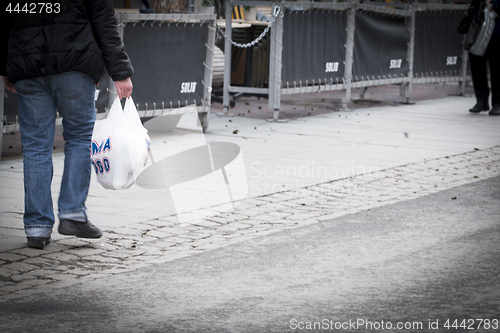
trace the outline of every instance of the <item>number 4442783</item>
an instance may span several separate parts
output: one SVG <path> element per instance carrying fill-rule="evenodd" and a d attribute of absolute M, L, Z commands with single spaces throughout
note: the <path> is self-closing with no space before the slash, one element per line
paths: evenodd
<path fill-rule="evenodd" d="M 47 14 L 51 14 L 53 13 L 57 14 L 61 12 L 61 3 L 39 2 L 38 3 L 32 2 L 34 3 L 26 3 L 22 4 L 18 3 L 9 3 L 5 10 L 6 12 L 13 13 L 39 14 L 43 13 Z"/>
<path fill-rule="evenodd" d="M 447 319 L 443 326 L 443 327 L 447 329 L 469 329 L 475 330 L 473 329 L 492 330 L 497 330 L 499 327 L 499 319 L 465 319 L 461 320 L 461 321 L 457 319 L 453 320 Z"/>

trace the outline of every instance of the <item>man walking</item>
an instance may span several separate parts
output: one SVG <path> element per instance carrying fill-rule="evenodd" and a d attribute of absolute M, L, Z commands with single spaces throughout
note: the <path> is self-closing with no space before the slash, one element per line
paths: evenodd
<path fill-rule="evenodd" d="M 1 4 L 0 70 L 6 89 L 18 94 L 18 112 L 23 153 L 25 202 L 24 225 L 29 247 L 41 249 L 50 242 L 52 230 L 55 221 L 51 191 L 51 185 L 53 173 L 52 156 L 55 128 L 56 111 L 62 116 L 65 160 L 64 169 L 58 202 L 59 220 L 58 233 L 86 238 L 101 238 L 102 232 L 89 221 L 85 205 L 91 176 L 91 141 L 95 118 L 95 93 L 96 85 L 106 69 L 115 82 L 119 97 L 130 97 L 133 87 L 130 78 L 133 74 L 133 68 L 118 35 L 112 0 L 54 0 L 41 3 L 26 1 L 5 3 Z"/>
<path fill-rule="evenodd" d="M 500 57 L 500 18 L 497 17 L 495 27 L 487 48 L 483 56 L 479 56 L 469 52 L 470 65 L 471 69 L 471 74 L 477 103 L 469 111 L 472 113 L 479 113 L 483 111 L 489 111 L 489 115 L 494 116 L 500 116 L 500 65 L 499 61 Z M 466 17 L 462 21 L 459 28 L 459 32 L 464 34 L 468 32 L 471 23 L 474 16 L 478 15 L 480 10 L 484 10 L 481 4 L 491 5 L 493 10 L 500 15 L 500 0 L 472 0 Z M 492 101 L 492 107 L 490 111 L 489 103 L 490 89 L 488 83 L 488 65 L 490 70 L 490 77 Z"/>

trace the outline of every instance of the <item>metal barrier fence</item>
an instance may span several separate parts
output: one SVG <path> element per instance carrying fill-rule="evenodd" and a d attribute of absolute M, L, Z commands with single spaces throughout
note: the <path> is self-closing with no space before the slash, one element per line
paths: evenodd
<path fill-rule="evenodd" d="M 463 49 L 463 37 L 456 32 L 456 28 L 467 9 L 468 5 L 410 4 L 385 4 L 381 5 L 348 3 L 304 3 L 284 2 L 278 3 L 251 1 L 231 1 L 226 11 L 237 5 L 272 6 L 280 9 L 271 29 L 271 45 L 268 88 L 261 88 L 234 86 L 230 84 L 230 68 L 226 65 L 231 63 L 230 48 L 225 52 L 224 113 L 228 114 L 229 102 L 229 93 L 250 93 L 267 94 L 269 98 L 269 108 L 274 110 L 273 120 L 278 121 L 281 95 L 338 90 L 344 90 L 342 103 L 345 110 L 351 101 L 351 89 L 394 84 L 400 85 L 403 102 L 409 102 L 413 84 L 439 82 L 461 82 L 461 91 L 464 92 L 465 84 L 471 78 L 467 74 L 467 54 Z M 231 37 L 231 20 L 226 19 L 226 37 Z"/>
<path fill-rule="evenodd" d="M 208 116 L 211 104 L 213 55 L 215 44 L 215 29 L 216 15 L 212 14 L 117 14 L 118 30 L 124 44 L 124 48 L 130 58 L 136 71 L 132 78 L 134 87 L 132 96 L 136 104 L 140 117 L 144 119 L 163 115 L 180 115 L 197 110 L 203 132 L 208 128 Z M 2 125 L 0 136 L 0 153 L 3 133 L 20 131 L 17 119 L 17 96 L 5 90 L 1 81 L 0 86 L 3 92 L 0 101 L 0 117 Z M 97 119 L 105 118 L 116 94 L 114 83 L 107 74 L 100 80 L 96 101 Z M 59 125 L 63 119 L 58 117 L 56 121 Z"/>

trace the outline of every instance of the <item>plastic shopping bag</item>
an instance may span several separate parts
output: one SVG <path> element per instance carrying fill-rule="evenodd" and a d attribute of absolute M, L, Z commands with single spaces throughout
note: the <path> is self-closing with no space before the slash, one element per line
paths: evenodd
<path fill-rule="evenodd" d="M 147 164 L 149 155 L 151 142 L 146 130 L 143 126 L 131 97 L 126 100 L 125 107 L 123 111 L 121 105 L 119 98 L 117 96 L 106 119 L 96 121 L 94 128 L 92 139 L 91 158 L 93 168 L 97 176 L 97 180 L 104 188 L 117 190 L 129 188 L 136 180 Z"/>

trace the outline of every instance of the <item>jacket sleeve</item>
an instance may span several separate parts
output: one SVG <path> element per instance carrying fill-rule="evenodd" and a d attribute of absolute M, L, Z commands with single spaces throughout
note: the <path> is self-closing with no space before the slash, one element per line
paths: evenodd
<path fill-rule="evenodd" d="M 114 81 L 124 80 L 132 76 L 134 71 L 127 53 L 123 49 L 121 40 L 117 30 L 116 17 L 115 19 L 113 4 L 112 0 L 88 0 L 88 15 L 92 28 L 94 36 L 98 45 L 102 52 L 108 73 Z"/>
<path fill-rule="evenodd" d="M 9 13 L 3 10 L 0 14 L 0 75 L 7 76 L 6 66 L 7 62 L 8 54 L 8 46 L 9 38 L 12 27 L 14 15 Z"/>
<path fill-rule="evenodd" d="M 458 33 L 463 34 L 467 34 L 473 18 L 476 15 L 483 0 L 472 0 L 470 5 L 469 6 L 466 16 L 462 19 L 457 30 Z"/>

